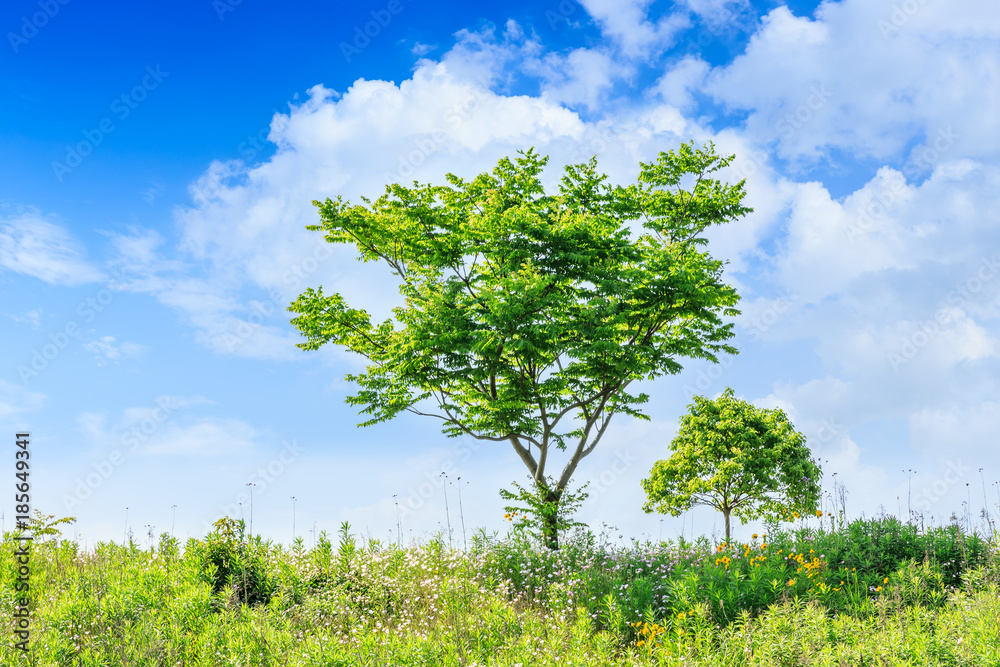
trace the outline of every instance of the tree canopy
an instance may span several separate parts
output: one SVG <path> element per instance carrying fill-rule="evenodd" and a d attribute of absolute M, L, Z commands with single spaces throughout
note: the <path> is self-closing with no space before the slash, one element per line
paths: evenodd
<path fill-rule="evenodd" d="M 695 505 L 708 505 L 724 513 L 726 540 L 730 539 L 730 518 L 733 514 L 743 522 L 759 518 L 785 518 L 793 514 L 814 512 L 820 496 L 820 467 L 812 458 L 803 435 L 795 430 L 781 409 L 760 409 L 735 397 L 732 388 L 728 389 L 715 401 L 696 395 L 688 414 L 682 417 L 680 430 L 669 446 L 673 453 L 669 459 L 657 461 L 642 485 L 647 494 L 646 512 L 670 513 L 675 516 Z"/>
<path fill-rule="evenodd" d="M 717 361 L 716 353 L 738 353 L 723 342 L 732 337 L 732 323 L 723 323 L 720 317 L 738 315 L 736 290 L 722 281 L 722 263 L 699 249 L 705 228 L 732 220 L 752 210 L 742 206 L 744 182 L 729 186 L 707 176 L 734 159 L 715 155 L 713 145 L 696 150 L 691 142 L 641 165 L 638 184 L 610 187 L 596 169 L 596 161 L 566 166 L 556 194 L 546 194 L 539 176 L 548 160 L 530 149 L 469 181 L 448 173 L 446 186 L 389 184 L 380 198 L 353 205 L 339 198 L 316 202 L 322 223 L 306 229 L 323 232 L 328 242 L 353 244 L 361 261 L 383 261 L 398 280 L 403 303 L 383 322 L 373 324 L 367 311 L 349 306 L 342 296 L 308 288 L 288 309 L 299 314 L 292 322 L 307 340 L 297 346 L 310 351 L 328 343 L 344 346 L 369 361 L 365 373 L 346 375 L 360 390 L 345 400 L 370 416 L 361 426 L 375 425 L 405 412 L 441 419 L 444 434 L 509 443 L 532 477 L 538 501 L 557 507 L 580 461 L 594 450 L 617 413 L 648 420 L 638 407 L 650 397 L 626 391 L 634 381 L 680 372 L 679 356 Z M 551 512 L 542 532 L 548 545 L 557 548 L 557 520 Z M 560 475 L 551 475 L 556 452 L 566 452 Z M 638 239 L 632 240 L 631 221 L 642 221 Z"/>

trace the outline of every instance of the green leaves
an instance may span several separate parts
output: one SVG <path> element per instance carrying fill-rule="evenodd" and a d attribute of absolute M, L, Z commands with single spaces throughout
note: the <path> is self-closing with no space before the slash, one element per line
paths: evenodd
<path fill-rule="evenodd" d="M 688 415 L 682 417 L 680 430 L 670 445 L 673 455 L 654 464 L 649 478 L 641 481 L 648 498 L 643 511 L 669 513 L 675 516 L 697 504 L 712 506 L 726 514 L 727 534 L 730 514 L 744 521 L 762 518 L 774 518 L 814 511 L 820 495 L 819 482 L 821 471 L 805 445 L 805 437 L 796 432 L 781 409 L 763 410 L 736 398 L 730 387 L 715 401 L 697 395 Z"/>
<path fill-rule="evenodd" d="M 738 315 L 736 290 L 722 282 L 722 263 L 697 250 L 699 232 L 744 214 L 742 185 L 729 187 L 706 177 L 732 159 L 715 156 L 712 146 L 696 150 L 691 143 L 642 168 L 639 184 L 611 187 L 596 169 L 596 160 L 566 167 L 556 195 L 546 195 L 539 176 L 548 161 L 531 149 L 468 181 L 449 173 L 446 186 L 390 184 L 380 198 L 355 206 L 341 199 L 316 202 L 321 222 L 307 229 L 323 232 L 329 242 L 354 244 L 361 261 L 383 261 L 397 278 L 404 305 L 393 310 L 394 318 L 375 326 L 366 311 L 350 307 L 340 295 L 309 289 L 290 305 L 294 324 L 307 340 L 298 346 L 310 351 L 330 342 L 362 355 L 369 363 L 365 373 L 347 376 L 360 390 L 346 399 L 371 417 L 362 426 L 390 419 L 405 411 L 441 418 L 444 434 L 510 442 L 537 484 L 544 479 L 550 447 L 571 452 L 562 475 L 554 480 L 553 493 L 561 495 L 580 460 L 592 451 L 615 413 L 647 418 L 639 408 L 649 397 L 628 395 L 625 390 L 631 382 L 679 372 L 678 356 L 717 360 L 716 354 L 738 352 L 724 342 L 733 336 L 731 323 L 723 324 L 721 317 Z M 678 185 L 689 176 L 696 183 L 690 193 Z M 633 239 L 632 220 L 647 230 Z"/>

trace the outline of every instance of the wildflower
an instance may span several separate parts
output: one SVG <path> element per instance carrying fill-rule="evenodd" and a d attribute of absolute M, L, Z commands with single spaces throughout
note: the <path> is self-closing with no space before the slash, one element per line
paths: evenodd
<path fill-rule="evenodd" d="M 752 535 L 752 539 L 756 540 L 758 537 L 759 536 L 755 533 L 753 534 Z"/>
<path fill-rule="evenodd" d="M 787 583 L 787 586 L 791 587 L 791 586 L 795 585 L 796 581 L 795 579 L 789 579 Z"/>
<path fill-rule="evenodd" d="M 882 586 L 878 586 L 877 588 L 876 586 L 876 592 L 881 592 L 882 588 Z"/>
<path fill-rule="evenodd" d="M 889 579 L 888 577 L 885 577 L 883 581 L 883 584 L 887 584 Z"/>
<path fill-rule="evenodd" d="M 817 510 L 816 512 L 816 516 L 818 517 L 822 517 L 823 516 L 823 512 L 821 510 Z"/>

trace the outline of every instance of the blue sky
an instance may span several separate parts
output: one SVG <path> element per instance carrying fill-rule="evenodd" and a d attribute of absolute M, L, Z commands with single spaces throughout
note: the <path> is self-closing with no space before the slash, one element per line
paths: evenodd
<path fill-rule="evenodd" d="M 364 367 L 342 350 L 301 351 L 286 306 L 307 287 L 321 285 L 384 317 L 398 297 L 387 271 L 303 229 L 317 220 L 312 199 L 379 195 L 387 181 L 442 182 L 446 172 L 472 177 L 530 145 L 551 158 L 546 183 L 556 183 L 562 166 L 591 157 L 618 183 L 633 182 L 640 163 L 691 139 L 737 156 L 723 178 L 746 181 L 751 215 L 710 232 L 708 246 L 742 296 L 734 343 L 741 353 L 715 366 L 683 358 L 684 372 L 648 383 L 650 423 L 620 417 L 576 475 L 593 483 L 579 517 L 599 530 L 603 521 L 625 538 L 721 530 L 721 520 L 707 509 L 676 518 L 643 514 L 640 481 L 666 449 L 694 393 L 716 397 L 729 385 L 746 401 L 785 410 L 823 465 L 826 489 L 844 483 L 849 514 L 906 511 L 906 500 L 939 522 L 998 499 L 998 271 L 1000 17 L 985 0 L 946 5 L 922 1 L 756 2 L 733 0 L 530 2 L 483 5 L 402 0 L 353 4 L 205 1 L 146 6 L 45 0 L 0 7 L 0 344 L 0 430 L 33 432 L 33 505 L 48 514 L 77 516 L 75 534 L 84 542 L 173 530 L 180 536 L 201 536 L 220 515 L 251 516 L 247 483 L 254 483 L 254 531 L 285 542 L 292 536 L 293 495 L 297 534 L 336 529 L 342 521 L 383 540 L 395 529 L 398 502 L 406 537 L 423 537 L 447 524 L 441 471 L 447 471 L 451 523 L 458 528 L 458 476 L 467 529 L 506 530 L 498 489 L 527 476 L 510 447 L 443 437 L 434 421 L 412 416 L 362 430 L 344 376 Z M 0 502 L 9 525 L 14 505 Z"/>

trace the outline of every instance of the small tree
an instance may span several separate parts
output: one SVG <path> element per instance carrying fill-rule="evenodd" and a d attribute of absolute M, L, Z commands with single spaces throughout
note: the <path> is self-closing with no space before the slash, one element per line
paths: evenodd
<path fill-rule="evenodd" d="M 724 513 L 726 541 L 731 538 L 730 519 L 733 514 L 743 522 L 760 518 L 778 519 L 794 513 L 814 512 L 820 496 L 820 467 L 812 458 L 803 435 L 795 431 L 784 412 L 780 409 L 764 410 L 736 398 L 730 387 L 714 401 L 697 395 L 688 415 L 682 417 L 680 430 L 669 446 L 674 455 L 654 464 L 649 478 L 641 481 L 648 498 L 643 511 L 666 513 L 676 516 L 694 505 L 708 505 Z"/>

